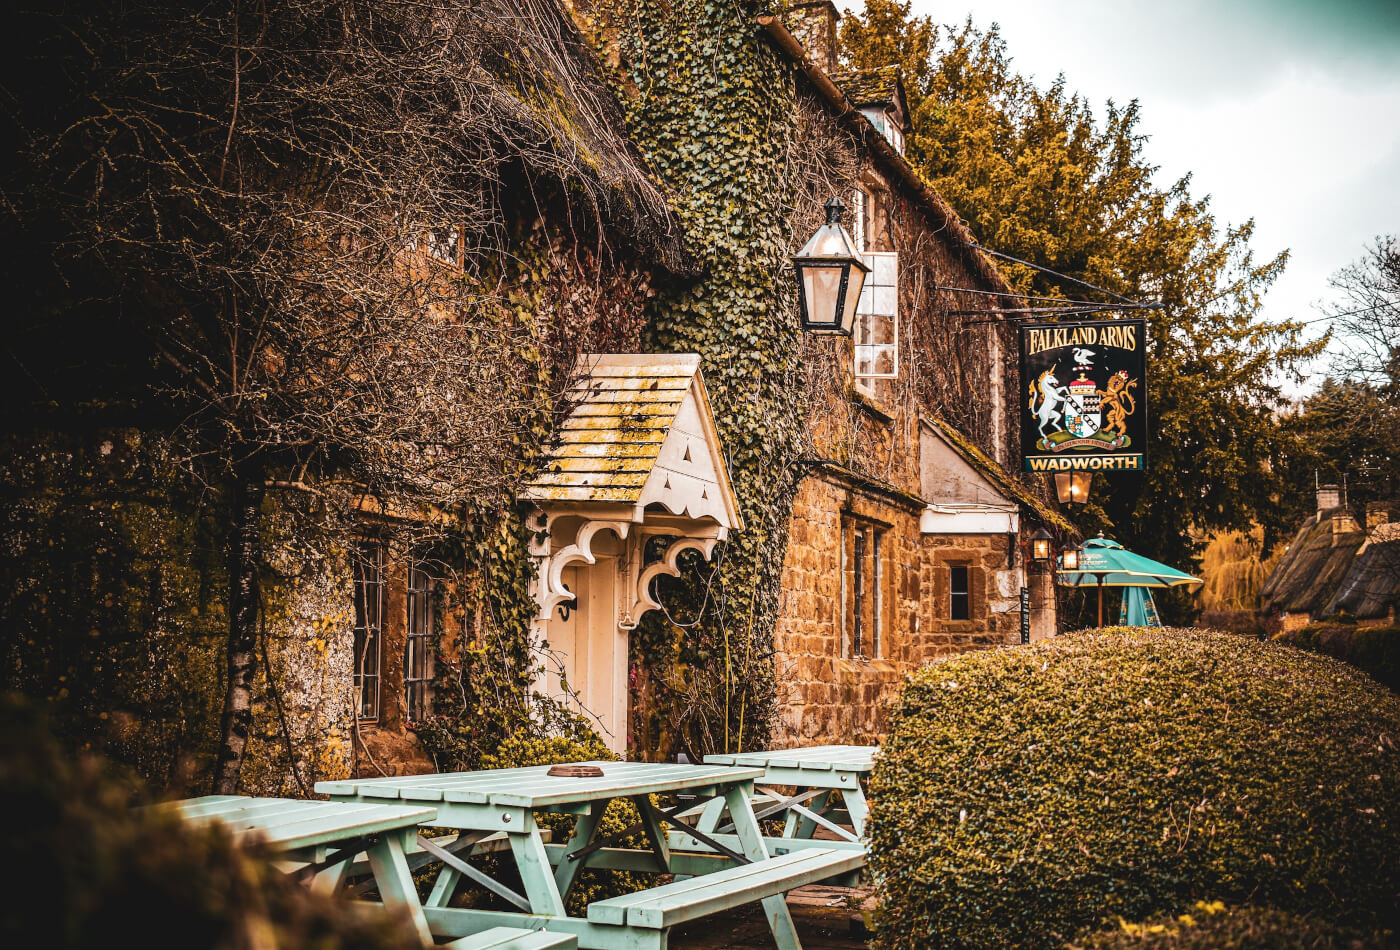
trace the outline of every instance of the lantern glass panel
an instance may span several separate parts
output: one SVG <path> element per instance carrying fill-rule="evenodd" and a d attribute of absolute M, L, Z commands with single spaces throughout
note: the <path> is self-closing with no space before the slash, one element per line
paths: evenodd
<path fill-rule="evenodd" d="M 1065 550 L 1062 556 L 1062 569 L 1068 571 L 1076 571 L 1079 567 L 1079 552 L 1077 548 L 1070 548 Z"/>

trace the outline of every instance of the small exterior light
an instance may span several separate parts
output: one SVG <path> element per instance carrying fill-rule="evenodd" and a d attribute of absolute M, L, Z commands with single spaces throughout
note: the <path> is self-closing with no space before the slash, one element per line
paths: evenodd
<path fill-rule="evenodd" d="M 1062 569 L 1066 571 L 1077 571 L 1079 568 L 1079 549 L 1076 547 L 1070 547 L 1063 551 L 1062 556 Z"/>
<path fill-rule="evenodd" d="M 1072 471 L 1070 472 L 1057 472 L 1054 477 L 1057 495 L 1060 503 L 1083 504 L 1087 502 L 1092 479 L 1092 471 Z"/>
<path fill-rule="evenodd" d="M 799 300 L 803 328 L 809 332 L 851 335 L 857 306 L 866 275 L 870 269 L 863 261 L 850 236 L 840 222 L 846 206 L 838 199 L 832 198 L 826 204 L 827 221 L 792 259 L 796 269 Z"/>
<path fill-rule="evenodd" d="M 1031 537 L 1032 547 L 1032 560 L 1039 562 L 1050 561 L 1052 538 L 1043 526 Z"/>

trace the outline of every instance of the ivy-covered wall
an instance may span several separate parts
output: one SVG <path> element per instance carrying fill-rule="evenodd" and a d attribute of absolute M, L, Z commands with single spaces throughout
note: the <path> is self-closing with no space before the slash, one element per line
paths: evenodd
<path fill-rule="evenodd" d="M 714 577 L 706 567 L 690 578 L 688 619 L 705 607 L 697 625 L 684 628 L 653 617 L 633 636 L 634 667 L 641 670 L 657 716 L 682 721 L 673 743 L 693 754 L 762 745 L 770 734 L 774 707 L 773 640 L 778 584 L 801 448 L 802 419 L 801 342 L 787 260 L 792 189 L 785 173 L 786 141 L 794 92 L 792 67 L 757 34 L 753 18 L 764 10 L 748 0 L 730 3 L 684 0 L 668 3 L 643 0 L 594 8 L 586 20 L 612 57 L 631 132 L 658 177 L 672 192 L 675 210 L 686 231 L 688 249 L 704 270 L 698 280 L 671 280 L 659 287 L 644 342 L 648 351 L 698 353 L 744 521 L 720 558 Z"/>

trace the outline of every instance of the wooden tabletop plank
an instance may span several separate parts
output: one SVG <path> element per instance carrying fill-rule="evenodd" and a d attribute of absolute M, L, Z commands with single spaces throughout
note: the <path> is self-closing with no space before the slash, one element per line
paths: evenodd
<path fill-rule="evenodd" d="M 878 746 L 831 745 L 805 748 L 711 755 L 705 758 L 705 763 L 728 765 L 749 765 L 770 768 L 799 768 L 817 772 L 838 770 L 869 772 L 873 767 L 874 754 L 878 751 Z"/>
<path fill-rule="evenodd" d="M 259 835 L 276 847 L 288 850 L 349 839 L 390 830 L 413 827 L 436 816 L 434 808 L 279 799 L 231 799 L 212 796 L 206 799 L 193 799 L 167 805 L 183 818 L 197 824 L 216 822 L 226 825 L 237 837 Z"/>

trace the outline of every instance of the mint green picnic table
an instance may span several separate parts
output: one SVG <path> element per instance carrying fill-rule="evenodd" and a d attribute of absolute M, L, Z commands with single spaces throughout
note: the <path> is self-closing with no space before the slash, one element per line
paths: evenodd
<path fill-rule="evenodd" d="M 783 814 L 785 818 L 783 839 L 811 840 L 819 826 L 845 842 L 857 843 L 864 837 L 869 810 L 864 787 L 873 766 L 877 746 L 828 745 L 815 747 L 705 756 L 706 764 L 763 768 L 762 781 L 757 785 L 759 818 Z M 701 830 L 716 829 L 720 810 L 712 802 L 697 825 Z M 774 787 L 792 787 L 793 794 L 780 793 Z M 851 827 L 844 827 L 837 818 L 845 818 Z M 842 807 L 838 810 L 834 804 L 838 794 Z"/>
<path fill-rule="evenodd" d="M 336 801 L 431 806 L 437 813 L 428 825 L 459 830 L 450 847 L 419 841 L 443 866 L 423 910 L 434 935 L 456 937 L 497 926 L 535 928 L 576 936 L 580 947 L 602 950 L 665 950 L 669 927 L 748 903 L 762 902 L 779 950 L 801 950 L 784 897 L 788 891 L 860 867 L 865 854 L 837 849 L 810 849 L 775 857 L 769 853 L 750 802 L 761 768 L 627 762 L 591 762 L 603 772 L 602 777 L 548 776 L 549 766 L 471 772 L 320 782 L 315 789 Z M 675 794 L 723 802 L 734 827 L 726 842 L 692 829 L 705 850 L 683 851 L 673 847 L 662 823 L 674 821 L 690 802 L 663 811 L 649 797 Z M 569 916 L 564 902 L 584 867 L 677 875 L 675 882 L 587 905 L 585 917 Z M 520 875 L 522 894 L 467 861 L 482 843 L 503 839 Z M 463 876 L 498 895 L 516 909 L 512 911 L 451 908 L 448 903 Z M 599 822 L 609 802 L 618 799 L 631 801 L 641 817 L 636 825 L 615 835 L 597 838 Z M 548 843 L 535 818 L 536 811 L 577 815 L 574 831 L 566 843 Z M 621 839 L 640 832 L 647 844 L 641 849 L 620 847 Z"/>
<path fill-rule="evenodd" d="M 370 871 L 384 905 L 405 911 L 424 942 L 431 945 L 431 936 L 405 855 L 417 849 L 418 825 L 436 816 L 432 806 L 379 803 L 348 805 L 325 802 L 237 796 L 208 796 L 155 807 L 173 810 L 189 823 L 219 823 L 230 829 L 236 839 L 260 837 L 272 848 L 278 859 L 296 866 L 296 873 L 314 877 L 313 889 L 331 892 L 340 886 L 358 855 L 366 854 Z"/>
<path fill-rule="evenodd" d="M 154 807 L 174 810 L 186 821 L 196 823 L 218 822 L 230 829 L 236 839 L 259 838 L 272 848 L 276 861 L 296 876 L 311 878 L 313 889 L 327 894 L 343 890 L 349 879 L 367 874 L 371 879 L 357 890 L 375 887 L 385 906 L 404 910 L 427 948 L 434 944 L 410 869 L 422 864 L 418 826 L 435 818 L 436 810 L 429 806 L 375 803 L 343 803 L 237 796 L 207 796 Z M 468 935 L 436 950 L 575 950 L 573 938 L 526 928 L 494 928 Z"/>

